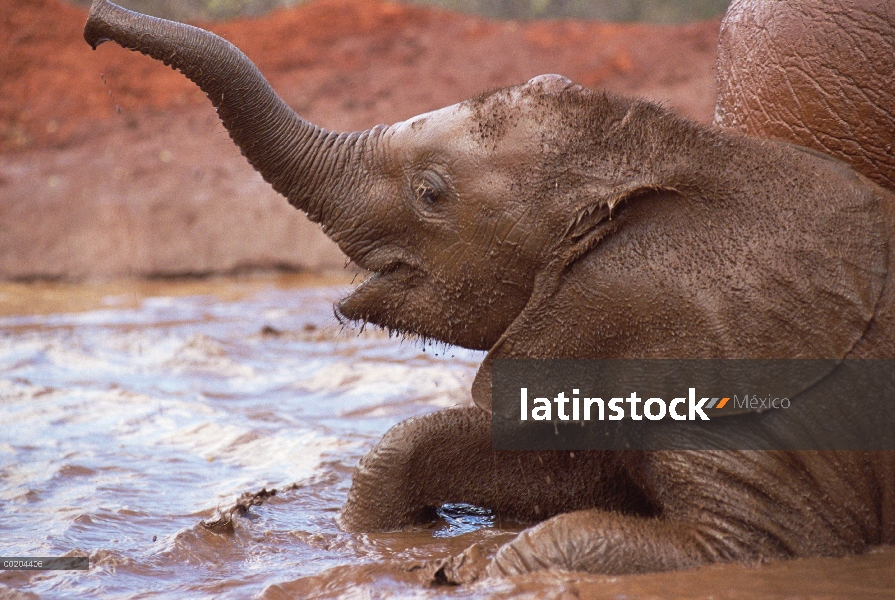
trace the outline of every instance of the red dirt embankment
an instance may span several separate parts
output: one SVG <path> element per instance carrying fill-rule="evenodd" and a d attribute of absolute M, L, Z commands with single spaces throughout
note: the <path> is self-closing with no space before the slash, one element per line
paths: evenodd
<path fill-rule="evenodd" d="M 107 43 L 93 53 L 81 37 L 86 11 L 55 0 L 0 0 L 0 278 L 75 278 L 87 276 L 152 275 L 219 272 L 248 267 L 328 268 L 340 265 L 343 259 L 301 215 L 288 207 L 248 167 L 217 122 L 210 104 L 193 84 L 160 63 Z M 355 129 L 398 120 L 471 97 L 484 90 L 518 83 L 541 73 L 561 73 L 581 83 L 654 98 L 697 120 L 709 121 L 716 96 L 713 71 L 719 20 L 675 26 L 566 21 L 497 22 L 455 13 L 376 0 L 321 0 L 254 19 L 207 25 L 245 51 L 285 99 L 304 116 L 329 129 Z"/>

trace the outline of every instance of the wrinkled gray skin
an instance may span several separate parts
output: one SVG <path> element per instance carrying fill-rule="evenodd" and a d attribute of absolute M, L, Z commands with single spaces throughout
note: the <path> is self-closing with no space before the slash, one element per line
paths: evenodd
<path fill-rule="evenodd" d="M 810 150 L 699 126 L 649 103 L 584 89 L 559 76 L 545 76 L 396 124 L 353 134 L 330 133 L 302 120 L 275 95 L 255 67 L 235 47 L 202 30 L 131 13 L 102 0 L 95 0 L 84 34 L 91 46 L 110 40 L 173 65 L 205 90 L 235 142 L 268 182 L 325 230 L 354 261 L 374 274 L 337 306 L 340 317 L 489 352 L 473 387 L 474 408 L 446 410 L 397 424 L 360 463 L 339 522 L 346 531 L 384 531 L 422 523 L 444 502 L 467 502 L 490 508 L 506 518 L 537 522 L 487 561 L 472 552 L 433 565 L 435 579 L 448 582 L 549 568 L 625 573 L 685 568 L 710 562 L 857 552 L 870 544 L 895 542 L 895 461 L 891 453 L 705 452 L 492 452 L 490 445 L 490 360 L 496 357 L 560 358 L 705 357 L 895 357 L 895 296 L 889 271 L 895 204 L 893 196 L 839 162 Z"/>

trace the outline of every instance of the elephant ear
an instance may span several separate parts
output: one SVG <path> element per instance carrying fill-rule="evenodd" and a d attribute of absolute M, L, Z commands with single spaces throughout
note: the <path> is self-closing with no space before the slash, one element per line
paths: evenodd
<path fill-rule="evenodd" d="M 529 302 L 489 352 L 480 367 L 472 387 L 473 400 L 482 409 L 491 409 L 492 363 L 497 359 L 730 358 L 846 358 L 866 333 L 881 298 L 888 271 L 888 235 L 880 213 L 879 199 L 836 162 L 799 151 L 795 157 L 786 147 L 768 148 L 768 163 L 787 170 L 795 183 L 772 176 L 740 184 L 737 180 L 724 181 L 723 192 L 711 196 L 650 186 L 634 187 L 619 196 L 610 213 L 598 208 L 578 214 L 549 266 L 538 275 Z M 819 160 L 831 166 L 830 176 L 817 177 L 812 169 Z"/>
<path fill-rule="evenodd" d="M 632 202 L 655 200 L 663 196 L 677 196 L 677 191 L 669 187 L 633 183 L 617 190 L 609 197 L 596 202 L 585 203 L 574 211 L 564 234 L 552 251 L 554 258 L 536 278 L 534 289 L 527 305 L 490 350 L 480 365 L 473 383 L 471 392 L 474 403 L 485 411 L 491 409 L 492 361 L 496 359 L 529 358 L 582 358 L 568 352 L 569 348 L 560 348 L 549 342 L 553 336 L 546 335 L 536 339 L 538 331 L 549 326 L 544 318 L 544 312 L 550 313 L 554 304 L 559 311 L 570 302 L 575 303 L 577 299 L 567 298 L 561 293 L 565 273 L 569 267 L 584 257 L 604 239 L 615 232 L 620 223 L 613 219 L 613 212 Z"/>

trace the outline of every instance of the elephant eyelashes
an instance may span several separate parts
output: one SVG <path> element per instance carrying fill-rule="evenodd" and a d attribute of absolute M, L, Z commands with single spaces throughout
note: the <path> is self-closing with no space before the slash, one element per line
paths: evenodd
<path fill-rule="evenodd" d="M 428 206 L 434 205 L 440 199 L 440 195 L 433 186 L 425 182 L 420 182 L 415 188 L 415 194 L 416 200 Z"/>

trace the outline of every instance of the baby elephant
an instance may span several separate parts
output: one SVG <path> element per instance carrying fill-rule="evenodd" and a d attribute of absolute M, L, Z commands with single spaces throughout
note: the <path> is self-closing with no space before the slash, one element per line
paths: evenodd
<path fill-rule="evenodd" d="M 489 352 L 472 387 L 475 408 L 446 410 L 398 424 L 360 463 L 339 523 L 349 531 L 384 531 L 424 522 L 444 502 L 466 502 L 490 508 L 504 517 L 539 523 L 499 550 L 486 569 L 497 575 L 556 568 L 615 574 L 685 568 L 710 562 L 859 552 L 868 545 L 895 542 L 895 455 L 884 452 L 494 452 L 490 444 L 491 361 L 501 358 L 895 358 L 895 293 L 892 276 L 895 197 L 843 163 L 808 149 L 698 125 L 650 103 L 583 88 L 551 74 L 396 124 L 350 134 L 330 133 L 302 119 L 277 96 L 254 65 L 233 45 L 201 29 L 136 14 L 103 0 L 94 0 L 84 34 L 94 48 L 108 39 L 173 66 L 205 90 L 237 146 L 268 183 L 313 220 L 359 265 L 373 274 L 336 306 L 339 317 Z M 446 562 L 440 576 L 449 580 L 459 560 Z"/>

